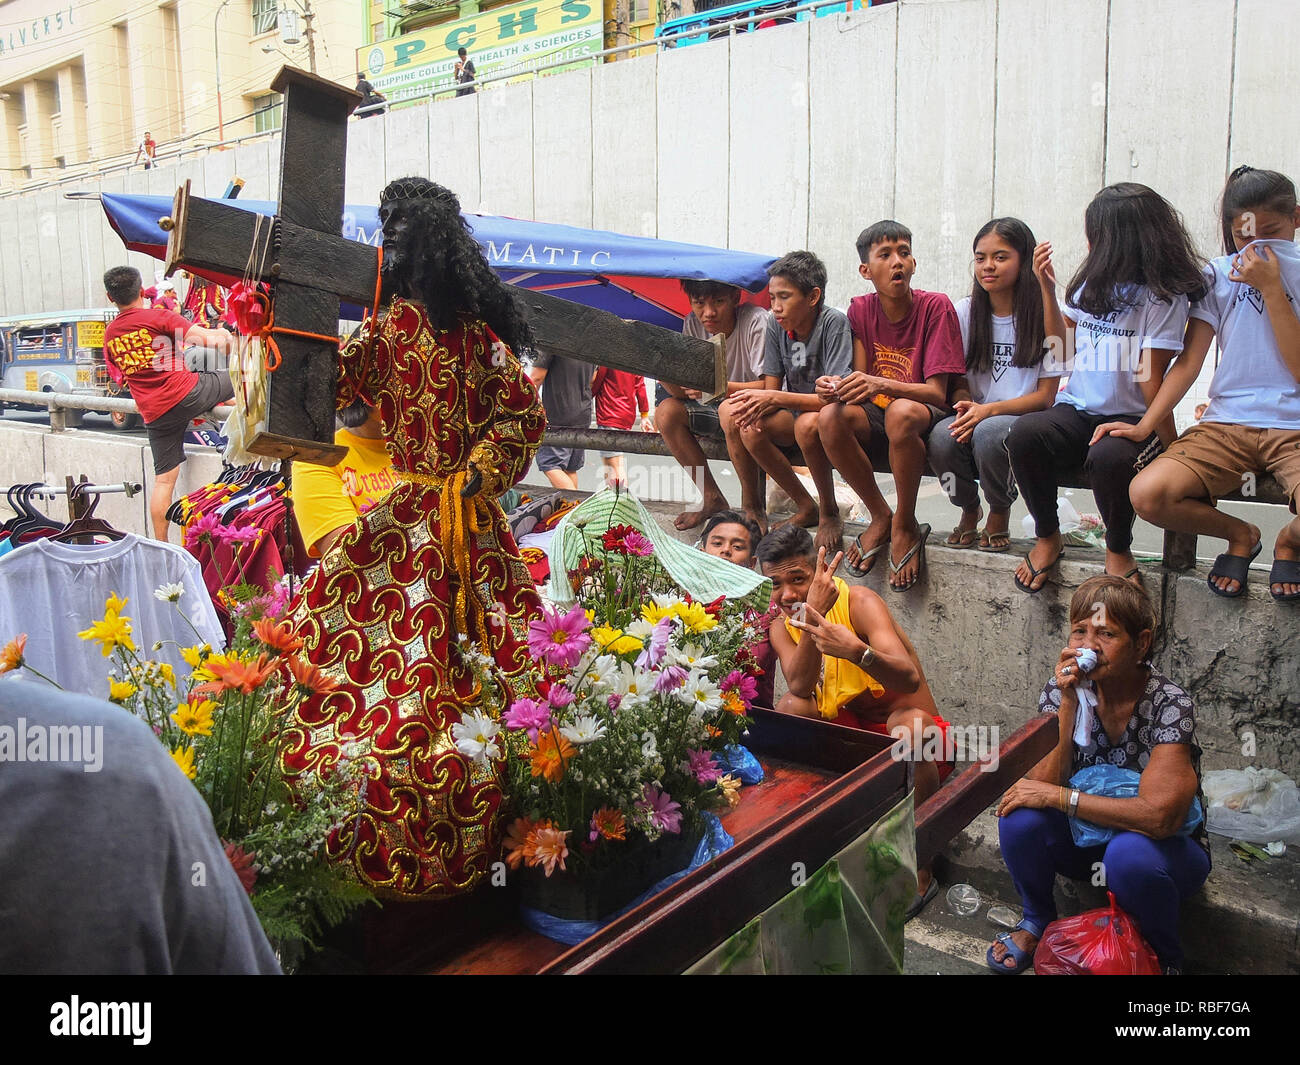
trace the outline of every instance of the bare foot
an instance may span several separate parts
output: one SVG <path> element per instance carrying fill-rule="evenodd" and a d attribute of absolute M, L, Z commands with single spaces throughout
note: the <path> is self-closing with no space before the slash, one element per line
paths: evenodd
<path fill-rule="evenodd" d="M 1019 581 L 1034 591 L 1040 590 L 1047 579 L 1047 571 L 1060 557 L 1063 550 L 1063 541 L 1059 532 L 1051 536 L 1038 539 L 1026 558 L 1022 560 L 1016 571 L 1016 576 Z M 1036 576 L 1032 570 L 1038 571 Z"/>
<path fill-rule="evenodd" d="M 680 532 L 695 528 L 703 523 L 714 514 L 727 508 L 727 502 L 722 496 L 705 498 L 700 509 L 681 513 L 675 518 L 674 525 Z"/>
<path fill-rule="evenodd" d="M 760 530 L 761 535 L 765 536 L 769 530 L 769 521 L 768 516 L 765 510 L 749 507 L 742 507 L 743 513 L 758 525 Z"/>
<path fill-rule="evenodd" d="M 891 534 L 892 515 L 874 519 L 849 547 L 846 559 L 849 568 L 859 575 L 869 574 L 880 554 L 872 555 L 865 566 L 861 565 L 866 553 L 889 542 Z"/>
<path fill-rule="evenodd" d="M 780 523 L 777 527 L 788 525 L 798 525 L 808 529 L 819 525 L 819 513 L 816 502 L 810 500 L 807 504 L 802 506 L 788 519 Z"/>
<path fill-rule="evenodd" d="M 1289 524 L 1283 527 L 1275 543 L 1274 558 L 1280 561 L 1300 561 L 1300 519 L 1293 519 Z M 1300 594 L 1300 584 L 1289 582 L 1278 582 L 1270 584 L 1270 591 L 1275 596 L 1286 596 Z"/>
<path fill-rule="evenodd" d="M 1039 938 L 1024 929 L 1017 929 L 1011 933 L 1011 939 L 1019 949 L 1032 956 Z M 1017 966 L 1015 961 L 1003 940 L 996 940 L 992 948 L 992 955 L 994 960 L 1008 969 L 1013 969 Z"/>
<path fill-rule="evenodd" d="M 826 548 L 826 558 L 830 558 L 842 549 L 843 533 L 843 521 L 838 511 L 830 514 L 821 513 L 816 534 L 814 538 L 814 549 Z"/>

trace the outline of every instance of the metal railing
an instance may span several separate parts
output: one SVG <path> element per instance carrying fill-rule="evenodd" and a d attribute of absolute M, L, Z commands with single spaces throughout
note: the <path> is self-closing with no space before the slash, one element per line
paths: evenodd
<path fill-rule="evenodd" d="M 131 398 L 46 391 L 34 391 L 0 388 L 0 405 L 11 405 L 29 407 L 44 407 L 50 411 L 50 427 L 52 432 L 62 432 L 69 428 L 66 411 L 87 411 L 101 413 L 140 414 L 139 408 Z M 230 404 L 221 404 L 208 413 L 220 419 L 227 417 L 235 408 Z"/>

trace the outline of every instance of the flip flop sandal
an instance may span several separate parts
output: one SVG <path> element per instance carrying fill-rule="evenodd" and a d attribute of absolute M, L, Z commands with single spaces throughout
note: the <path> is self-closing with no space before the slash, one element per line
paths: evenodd
<path fill-rule="evenodd" d="M 916 917 L 938 893 L 939 886 L 936 878 L 932 876 L 930 884 L 924 895 L 917 893 L 905 913 L 904 923 Z"/>
<path fill-rule="evenodd" d="M 981 531 L 981 541 L 978 546 L 978 550 L 988 553 L 1001 553 L 1009 550 L 1011 539 L 1009 531 L 998 532 L 989 534 L 986 529 Z"/>
<path fill-rule="evenodd" d="M 1214 594 L 1227 598 L 1236 598 L 1244 595 L 1247 589 L 1247 580 L 1250 563 L 1261 553 L 1263 545 L 1261 539 L 1248 557 L 1224 553 L 1217 556 L 1207 579 L 1207 585 Z M 1215 577 L 1226 578 L 1239 582 L 1236 592 L 1223 591 L 1213 583 Z"/>
<path fill-rule="evenodd" d="M 918 529 L 918 540 L 896 564 L 891 556 L 889 560 L 891 576 L 900 572 L 909 562 L 913 557 L 919 554 L 917 568 L 915 576 L 907 585 L 901 586 L 890 583 L 891 591 L 900 592 L 908 590 L 918 582 L 925 572 L 925 549 L 926 543 L 931 533 L 931 526 L 927 524 L 921 524 Z"/>
<path fill-rule="evenodd" d="M 967 549 L 977 546 L 981 534 L 979 530 L 962 530 L 954 529 L 944 541 L 944 545 L 951 548 L 961 550 Z"/>
<path fill-rule="evenodd" d="M 1270 587 L 1270 594 L 1277 602 L 1300 600 L 1300 593 L 1282 594 L 1274 593 L 1271 586 L 1280 583 L 1295 583 L 1300 584 L 1300 562 L 1293 560 L 1275 559 L 1271 568 L 1269 577 Z"/>
<path fill-rule="evenodd" d="M 1016 975 L 1031 967 L 1033 963 L 1033 950 L 1025 950 L 1017 945 L 1012 938 L 1013 932 L 1019 930 L 1028 931 L 1041 939 L 1041 933 L 1037 933 L 1023 921 L 1014 929 L 995 936 L 995 943 L 989 947 L 986 953 L 986 965 L 995 972 L 1005 975 Z M 1005 966 L 1006 955 L 1000 961 L 993 956 L 994 945 L 999 942 L 1003 943 L 1016 965 L 1012 968 Z"/>
<path fill-rule="evenodd" d="M 874 567 L 877 556 L 884 550 L 889 547 L 890 542 L 888 538 L 880 544 L 868 550 L 864 550 L 861 541 L 866 529 L 855 538 L 855 545 L 860 554 L 857 564 L 845 560 L 844 564 L 847 570 L 857 576 L 864 577 L 868 575 Z M 864 561 L 869 562 L 865 567 L 861 565 Z"/>
<path fill-rule="evenodd" d="M 1064 547 L 1051 562 L 1040 569 L 1035 567 L 1030 560 L 1030 554 L 1024 555 L 1024 561 L 1031 573 L 1030 582 L 1026 583 L 1021 581 L 1018 575 L 1013 575 L 1015 585 L 1021 590 L 1029 594 L 1038 594 L 1046 585 L 1046 580 L 1038 588 L 1032 587 L 1032 582 L 1058 564 L 1064 552 Z"/>

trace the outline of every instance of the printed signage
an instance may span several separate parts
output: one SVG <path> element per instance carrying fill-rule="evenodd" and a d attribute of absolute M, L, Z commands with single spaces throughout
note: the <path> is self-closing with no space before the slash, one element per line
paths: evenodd
<path fill-rule="evenodd" d="M 529 72 L 541 66 L 568 62 L 564 69 L 593 62 L 592 55 L 603 48 L 602 7 L 597 0 L 537 0 L 508 7 L 496 8 L 357 49 L 357 69 L 365 72 L 370 83 L 391 102 L 427 94 L 431 91 L 453 87 L 458 48 L 465 47 L 478 77 Z"/>
<path fill-rule="evenodd" d="M 76 323 L 76 348 L 103 348 L 106 329 L 106 324 L 101 321 L 81 321 Z"/>

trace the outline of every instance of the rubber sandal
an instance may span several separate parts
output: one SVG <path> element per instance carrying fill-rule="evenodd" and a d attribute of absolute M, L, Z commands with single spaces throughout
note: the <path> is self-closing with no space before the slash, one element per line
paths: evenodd
<path fill-rule="evenodd" d="M 1275 559 L 1269 573 L 1270 594 L 1277 602 L 1300 600 L 1300 593 L 1284 594 L 1277 594 L 1273 592 L 1272 585 L 1282 583 L 1295 583 L 1300 584 L 1300 561 L 1280 559 Z"/>
<path fill-rule="evenodd" d="M 1023 583 L 1017 575 L 1013 575 L 1014 583 L 1020 590 L 1029 594 L 1038 594 L 1046 585 L 1046 581 L 1037 588 L 1032 587 L 1032 582 L 1058 564 L 1064 552 L 1064 547 L 1056 557 L 1041 569 L 1035 568 L 1030 559 L 1030 554 L 1025 554 L 1024 560 L 1031 573 L 1030 583 Z"/>
<path fill-rule="evenodd" d="M 920 913 L 938 893 L 939 887 L 937 879 L 932 876 L 930 884 L 924 895 L 917 893 L 905 913 L 904 923 L 908 922 Z"/>
<path fill-rule="evenodd" d="M 1139 567 L 1135 566 L 1121 578 L 1135 584 L 1139 587 L 1144 588 L 1144 584 L 1142 580 Z M 1138 579 L 1134 582 L 1133 580 L 1134 576 Z"/>
<path fill-rule="evenodd" d="M 980 531 L 975 529 L 967 530 L 954 529 L 944 541 L 944 546 L 960 550 L 968 549 L 977 546 L 980 536 Z"/>
<path fill-rule="evenodd" d="M 1009 550 L 1011 539 L 1009 530 L 990 534 L 986 529 L 981 531 L 981 539 L 977 549 L 987 553 L 1001 553 Z"/>
<path fill-rule="evenodd" d="M 1041 933 L 1036 933 L 1022 921 L 1012 930 L 995 936 L 995 943 L 989 947 L 986 953 L 986 963 L 992 971 L 1006 975 L 1016 975 L 1031 967 L 1033 963 L 1033 950 L 1027 951 L 1019 947 L 1011 937 L 1015 930 L 1026 930 L 1041 940 Z M 993 949 L 997 942 L 1002 942 L 1015 963 L 1013 969 L 1005 966 L 1005 957 L 1000 961 L 994 958 Z"/>
<path fill-rule="evenodd" d="M 1226 598 L 1236 598 L 1244 595 L 1247 589 L 1247 580 L 1250 563 L 1262 552 L 1263 543 L 1261 538 L 1249 556 L 1241 556 L 1224 553 L 1217 556 L 1207 579 L 1207 585 L 1214 594 Z M 1223 591 L 1213 583 L 1215 577 L 1227 578 L 1238 582 L 1238 589 L 1234 592 Z"/>
<path fill-rule="evenodd" d="M 925 571 L 925 549 L 926 543 L 931 533 L 931 525 L 922 523 L 918 528 L 918 540 L 896 564 L 891 556 L 889 560 L 891 576 L 898 573 L 907 565 L 914 555 L 919 555 L 916 574 L 912 581 L 904 586 L 898 586 L 890 583 L 891 591 L 900 592 L 908 590 L 919 582 Z"/>
<path fill-rule="evenodd" d="M 888 548 L 891 541 L 888 537 L 884 542 L 868 550 L 864 550 L 861 543 L 861 537 L 865 535 L 866 529 L 855 538 L 855 545 L 859 553 L 858 564 L 853 564 L 846 559 L 844 565 L 848 571 L 859 577 L 866 577 L 874 567 L 877 556 L 884 550 Z M 866 566 L 862 568 L 861 563 L 870 560 Z"/>

